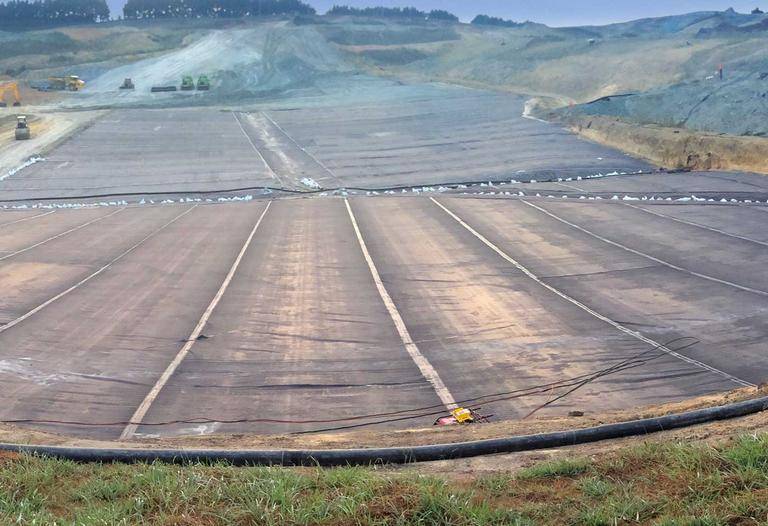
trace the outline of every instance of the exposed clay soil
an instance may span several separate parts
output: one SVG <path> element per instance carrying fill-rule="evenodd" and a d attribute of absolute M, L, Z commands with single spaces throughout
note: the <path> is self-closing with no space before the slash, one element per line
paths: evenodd
<path fill-rule="evenodd" d="M 632 155 L 646 159 L 662 167 L 672 169 L 747 171 L 768 174 L 768 138 L 711 134 L 661 126 L 632 124 L 612 117 L 598 116 L 572 116 L 564 122 L 575 132 L 593 141 L 622 150 Z"/>
<path fill-rule="evenodd" d="M 104 114 L 104 111 L 58 112 L 39 112 L 37 107 L 29 107 L 15 108 L 9 107 L 0 112 L 0 176 L 20 165 L 31 156 L 38 155 L 44 155 L 62 142 L 88 125 L 95 119 Z M 23 114 L 27 115 L 32 136 L 30 140 L 22 141 L 15 141 L 14 132 L 17 114 Z"/>

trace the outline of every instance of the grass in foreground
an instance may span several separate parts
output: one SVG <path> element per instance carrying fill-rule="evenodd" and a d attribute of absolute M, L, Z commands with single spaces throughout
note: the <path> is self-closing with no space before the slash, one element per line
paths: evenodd
<path fill-rule="evenodd" d="M 768 524 L 768 435 L 743 437 L 722 448 L 680 444 L 645 444 L 594 460 L 578 459 L 540 464 L 513 474 L 501 473 L 469 479 L 445 479 L 359 468 L 331 469 L 234 468 L 224 465 L 179 467 L 159 464 L 119 465 L 81 465 L 70 462 L 26 456 L 0 460 L 0 524 L 116 525 L 121 524 L 186 525 L 244 524 L 477 525 L 579 524 L 590 525 L 647 524 L 691 526 Z"/>

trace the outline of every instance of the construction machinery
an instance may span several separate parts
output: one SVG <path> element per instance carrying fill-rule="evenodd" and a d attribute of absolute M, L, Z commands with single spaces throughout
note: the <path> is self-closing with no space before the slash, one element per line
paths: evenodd
<path fill-rule="evenodd" d="M 197 90 L 202 91 L 206 91 L 210 90 L 210 82 L 209 78 L 205 75 L 200 75 L 197 82 Z"/>
<path fill-rule="evenodd" d="M 17 125 L 15 131 L 15 140 L 25 140 L 30 139 L 31 136 L 27 121 L 27 117 L 23 115 L 17 115 Z"/>
<path fill-rule="evenodd" d="M 193 77 L 189 75 L 186 75 L 182 77 L 182 81 L 180 89 L 183 91 L 190 91 L 195 89 L 195 85 Z"/>
<path fill-rule="evenodd" d="M 13 97 L 13 101 L 12 105 L 16 107 L 21 106 L 21 100 L 17 81 L 9 81 L 7 82 L 0 82 L 0 107 L 7 107 L 8 103 L 6 100 L 6 94 L 10 93 Z"/>
<path fill-rule="evenodd" d="M 150 91 L 153 93 L 162 92 L 173 92 L 177 91 L 177 87 L 173 85 L 169 86 L 152 86 Z"/>
<path fill-rule="evenodd" d="M 487 423 L 493 415 L 486 415 L 478 413 L 480 408 L 470 409 L 458 407 L 451 411 L 449 415 L 440 417 L 433 424 L 437 426 L 460 425 L 465 425 L 475 423 Z"/>
<path fill-rule="evenodd" d="M 50 89 L 57 90 L 78 91 L 85 87 L 85 82 L 76 75 L 67 75 L 69 76 L 57 77 L 49 77 L 48 81 Z"/>
<path fill-rule="evenodd" d="M 123 84 L 121 85 L 119 89 L 124 90 L 131 90 L 135 89 L 135 86 L 131 78 L 125 78 Z"/>
<path fill-rule="evenodd" d="M 193 75 L 183 75 L 180 87 L 169 85 L 160 85 L 151 87 L 151 92 L 155 93 L 160 92 L 171 92 L 179 90 L 184 91 L 191 91 L 196 90 L 205 91 L 210 90 L 210 86 L 211 86 L 209 78 L 205 75 L 199 75 L 196 85 Z"/>

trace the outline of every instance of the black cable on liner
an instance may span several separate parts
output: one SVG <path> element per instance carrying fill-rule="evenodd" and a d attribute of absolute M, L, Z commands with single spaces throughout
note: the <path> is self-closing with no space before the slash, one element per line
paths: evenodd
<path fill-rule="evenodd" d="M 260 191 L 280 192 L 301 195 L 309 195 L 342 191 L 380 192 L 408 190 L 442 186 L 451 189 L 458 189 L 463 186 L 476 186 L 490 183 L 495 186 L 510 184 L 511 180 L 507 178 L 452 182 L 440 182 L 412 185 L 399 185 L 387 187 L 361 187 L 355 186 L 312 189 L 293 189 L 281 187 L 261 186 L 251 186 L 212 190 L 158 191 L 140 191 L 77 195 L 73 196 L 48 196 L 28 198 L 0 199 L 0 203 L 8 203 L 42 201 L 62 201 L 88 199 L 101 199 L 135 197 L 182 196 L 219 196 L 230 193 Z M 660 173 L 666 173 L 670 174 L 687 172 L 691 170 L 681 169 L 677 170 L 664 170 L 640 171 L 611 175 L 604 175 L 600 177 L 582 176 L 582 180 L 649 175 Z M 517 181 L 516 184 L 531 184 L 558 182 L 556 176 L 545 179 L 536 179 L 536 183 L 529 181 Z M 573 179 L 580 176 L 568 176 Z"/>
<path fill-rule="evenodd" d="M 261 418 L 213 419 L 203 417 L 168 421 L 135 423 L 131 421 L 91 422 L 35 419 L 18 419 L 0 420 L 0 423 L 11 424 L 44 424 L 69 425 L 87 427 L 103 427 L 122 426 L 134 424 L 150 427 L 155 427 L 179 424 L 200 424 L 213 423 L 228 424 L 251 423 L 296 424 L 310 424 L 331 423 L 397 416 L 420 411 L 439 409 L 439 411 L 410 415 L 403 418 L 386 420 L 362 425 L 374 425 L 386 422 L 420 418 L 446 413 L 443 404 L 434 405 L 389 412 L 330 419 L 302 420 L 288 420 Z M 604 376 L 610 373 L 620 372 L 619 368 L 632 368 L 643 365 L 649 361 L 666 356 L 663 352 L 650 359 L 636 364 L 630 363 L 661 346 L 656 346 L 624 360 L 604 369 L 558 381 L 505 392 L 485 395 L 457 401 L 460 405 L 495 403 L 550 392 L 556 389 L 573 385 L 597 375 Z M 674 351 L 679 352 L 700 343 L 696 340 Z M 675 342 L 693 338 L 687 337 L 680 337 L 665 343 L 665 347 Z"/>
<path fill-rule="evenodd" d="M 331 419 L 297 420 L 258 418 L 219 419 L 198 418 L 153 422 L 114 421 L 110 422 L 87 422 L 46 419 L 10 419 L 0 420 L 4 424 L 39 424 L 66 425 L 86 427 L 105 427 L 122 426 L 134 424 L 149 427 L 157 427 L 178 424 L 204 424 L 208 423 L 231 424 L 255 423 L 290 424 L 314 424 L 335 423 L 376 418 L 406 416 L 338 428 L 300 432 L 296 434 L 312 433 L 381 424 L 386 422 L 401 421 L 445 414 L 445 410 L 442 404 L 390 412 Z M 579 384 L 584 381 L 598 378 L 644 365 L 651 361 L 667 355 L 663 352 L 643 361 L 637 359 L 661 347 L 655 346 L 604 369 L 551 383 L 505 392 L 486 395 L 458 401 L 459 404 L 466 405 L 488 404 L 536 395 Z M 699 343 L 695 341 L 674 350 L 678 351 L 683 350 Z M 669 341 L 665 346 L 691 337 L 683 337 Z M 416 414 L 408 414 L 440 408 L 439 410 Z"/>
<path fill-rule="evenodd" d="M 485 405 L 538 395 L 545 394 L 557 389 L 571 387 L 575 387 L 566 393 L 567 395 L 599 378 L 645 365 L 650 361 L 666 356 L 665 352 L 645 360 L 629 360 L 593 374 L 584 379 L 567 383 L 561 383 L 552 387 L 532 388 L 523 393 L 481 402 Z M 445 410 L 443 410 L 376 421 L 310 430 L 306 431 L 298 431 L 288 434 L 297 435 L 312 434 L 353 429 L 388 423 L 435 416 L 445 415 Z M 471 409 L 480 409 L 475 406 Z"/>

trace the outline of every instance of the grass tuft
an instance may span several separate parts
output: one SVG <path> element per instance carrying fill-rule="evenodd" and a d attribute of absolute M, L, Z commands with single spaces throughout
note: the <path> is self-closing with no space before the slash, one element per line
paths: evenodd
<path fill-rule="evenodd" d="M 599 498 L 604 497 L 610 493 L 613 489 L 612 484 L 598 477 L 587 477 L 589 478 L 584 478 L 579 481 L 579 487 L 586 496 L 594 498 Z"/>
<path fill-rule="evenodd" d="M 753 435 L 739 438 L 734 445 L 725 449 L 724 456 L 736 469 L 745 470 L 758 470 L 768 473 L 768 435 Z"/>
<path fill-rule="evenodd" d="M 553 477 L 572 477 L 585 472 L 589 466 L 588 460 L 583 459 L 575 460 L 563 460 L 544 463 L 528 468 L 521 470 L 517 473 L 517 478 L 520 480 L 535 479 Z"/>

